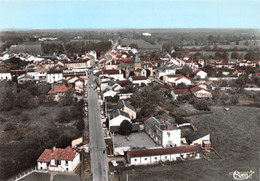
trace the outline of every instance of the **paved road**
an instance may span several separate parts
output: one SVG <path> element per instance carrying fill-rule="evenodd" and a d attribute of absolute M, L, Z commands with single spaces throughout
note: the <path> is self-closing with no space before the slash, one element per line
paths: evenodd
<path fill-rule="evenodd" d="M 90 147 L 91 167 L 93 178 L 94 181 L 107 181 L 108 179 L 108 167 L 107 156 L 106 152 L 104 153 L 106 149 L 104 138 L 104 134 L 102 128 L 100 114 L 100 107 L 98 103 L 98 99 L 97 94 L 95 90 L 96 86 L 95 82 L 93 81 L 94 77 L 92 73 L 90 73 L 88 81 L 89 81 L 88 88 L 88 103 L 89 121 Z M 91 84 L 94 85 L 93 88 L 89 85 Z"/>

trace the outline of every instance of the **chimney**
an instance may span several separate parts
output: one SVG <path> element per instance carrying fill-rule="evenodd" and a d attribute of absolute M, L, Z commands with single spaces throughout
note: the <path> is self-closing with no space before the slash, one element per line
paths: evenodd
<path fill-rule="evenodd" d="M 53 148 L 53 153 L 55 151 L 56 147 L 54 145 Z"/>

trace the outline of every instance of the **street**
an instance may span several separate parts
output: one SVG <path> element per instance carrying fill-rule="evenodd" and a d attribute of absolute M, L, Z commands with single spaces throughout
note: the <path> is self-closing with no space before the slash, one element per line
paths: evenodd
<path fill-rule="evenodd" d="M 90 142 L 89 140 L 90 146 L 91 168 L 93 176 L 93 180 L 96 181 L 107 181 L 108 179 L 108 166 L 106 148 L 104 139 L 104 135 L 101 122 L 100 113 L 100 107 L 98 103 L 98 98 L 96 90 L 95 92 L 96 85 L 94 77 L 92 71 L 90 71 L 90 73 L 88 81 L 88 102 L 89 124 L 89 134 Z"/>

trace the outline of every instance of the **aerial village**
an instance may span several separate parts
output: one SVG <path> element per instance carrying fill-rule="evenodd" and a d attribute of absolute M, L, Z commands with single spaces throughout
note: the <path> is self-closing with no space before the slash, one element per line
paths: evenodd
<path fill-rule="evenodd" d="M 260 77 L 260 72 L 251 73 L 247 70 L 259 67 L 259 61 L 252 61 L 241 59 L 231 59 L 227 61 L 215 59 L 206 60 L 198 59 L 193 56 L 174 57 L 174 48 L 169 52 L 164 51 L 162 46 L 154 45 L 141 41 L 131 41 L 138 46 L 132 47 L 124 40 L 113 42 L 112 46 L 103 54 L 98 56 L 95 50 L 87 52 L 78 57 L 70 57 L 65 54 L 42 56 L 31 55 L 25 52 L 13 53 L 6 51 L 0 54 L 1 67 L 5 67 L 5 61 L 18 60 L 27 64 L 20 69 L 9 70 L 4 68 L 0 69 L 0 81 L 14 81 L 21 85 L 29 82 L 36 84 L 44 82 L 52 86 L 45 96 L 58 102 L 71 93 L 74 101 L 85 101 L 82 109 L 84 113 L 84 128 L 83 136 L 75 139 L 63 149 L 55 146 L 46 147 L 35 162 L 37 162 L 37 171 L 44 171 L 73 172 L 83 165 L 88 165 L 90 160 L 81 158 L 90 153 L 93 149 L 89 143 L 89 108 L 88 104 L 89 96 L 88 90 L 94 85 L 89 83 L 90 72 L 93 73 L 95 85 L 94 89 L 98 97 L 98 107 L 106 148 L 103 152 L 107 157 L 108 163 L 112 170 L 119 166 L 126 167 L 144 165 L 156 165 L 164 163 L 186 161 L 207 158 L 212 153 L 217 154 L 218 148 L 213 147 L 210 130 L 203 130 L 199 129 L 187 119 L 181 116 L 185 113 L 174 111 L 187 104 L 194 106 L 190 108 L 194 113 L 205 114 L 211 111 L 209 105 L 214 103 L 214 96 L 218 94 L 231 95 L 233 91 L 250 90 L 259 90 L 256 82 Z M 230 103 L 223 99 L 226 108 L 222 111 L 228 111 L 231 103 L 237 104 L 244 102 L 239 102 L 238 97 L 234 96 Z M 247 75 L 250 86 L 243 82 L 241 77 Z M 155 59 L 150 56 L 151 52 L 157 53 Z M 233 80 L 233 86 L 226 83 Z"/>

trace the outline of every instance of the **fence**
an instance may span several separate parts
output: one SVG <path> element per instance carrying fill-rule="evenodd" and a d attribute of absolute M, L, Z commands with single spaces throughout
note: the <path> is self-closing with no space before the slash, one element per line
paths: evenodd
<path fill-rule="evenodd" d="M 14 178 L 11 179 L 11 181 L 17 181 L 23 178 L 36 171 L 37 169 L 36 165 L 35 167 L 31 168 L 30 169 L 26 171 L 21 174 L 20 174 Z"/>

